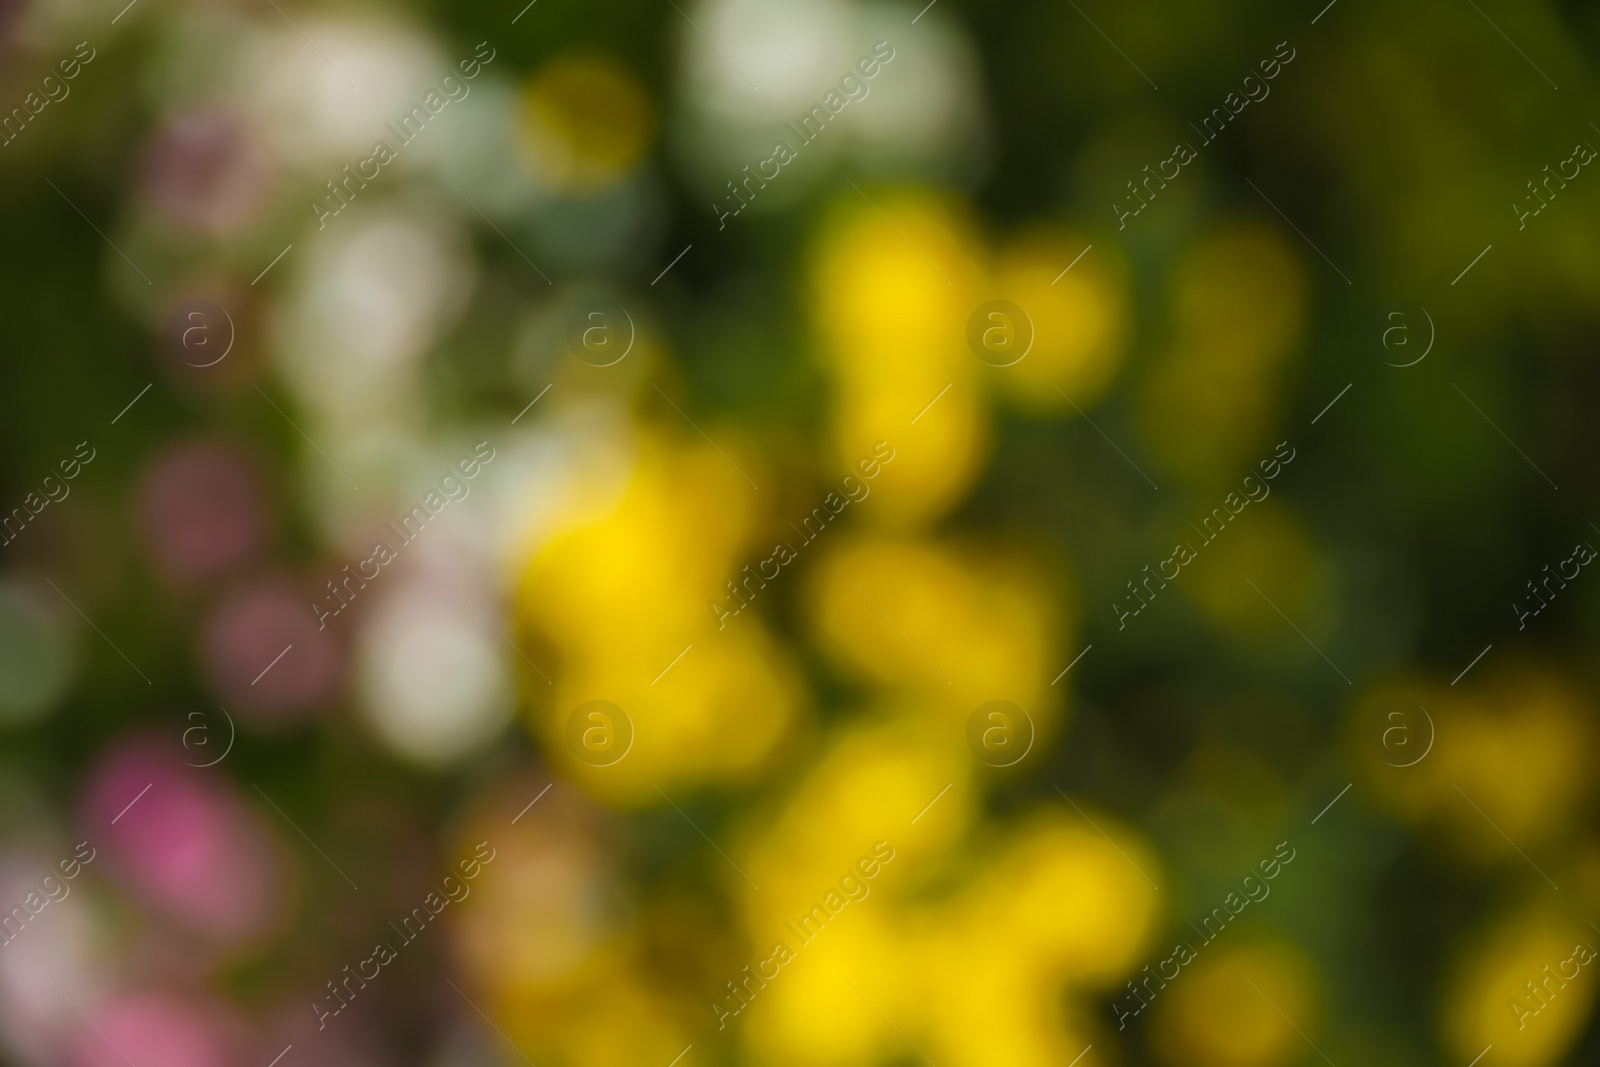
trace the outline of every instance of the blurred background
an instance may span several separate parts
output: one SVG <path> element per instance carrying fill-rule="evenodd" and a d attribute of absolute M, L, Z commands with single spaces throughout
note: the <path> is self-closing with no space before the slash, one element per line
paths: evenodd
<path fill-rule="evenodd" d="M 22 1065 L 819 1065 L 1546 1066 L 1595 1063 L 1600 854 L 1593 794 L 1600 525 L 1595 489 L 1600 180 L 1590 174 L 1600 15 L 1581 3 L 1156 2 L 753 0 L 414 2 L 4 0 L 0 24 L 0 1059 Z"/>

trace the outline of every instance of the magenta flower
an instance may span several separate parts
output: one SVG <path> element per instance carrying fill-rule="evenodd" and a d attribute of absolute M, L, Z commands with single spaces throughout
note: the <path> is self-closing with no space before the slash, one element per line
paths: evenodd
<path fill-rule="evenodd" d="M 84 867 L 113 876 L 135 896 L 172 921 L 224 944 L 237 944 L 268 931 L 282 906 L 284 878 L 275 841 L 256 815 L 246 807 L 229 780 L 214 770 L 198 770 L 183 763 L 176 748 L 150 736 L 119 743 L 92 774 L 86 793 L 82 833 L 92 852 Z"/>

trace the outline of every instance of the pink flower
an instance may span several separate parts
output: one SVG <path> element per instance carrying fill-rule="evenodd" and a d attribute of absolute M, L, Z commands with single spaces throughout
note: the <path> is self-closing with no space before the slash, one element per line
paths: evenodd
<path fill-rule="evenodd" d="M 146 198 L 164 215 L 193 229 L 223 236 L 245 227 L 260 206 L 267 182 L 266 160 L 241 116 L 218 109 L 203 109 L 182 114 L 170 121 L 151 142 L 143 162 L 143 185 Z"/>
<path fill-rule="evenodd" d="M 321 630 L 309 596 L 282 577 L 253 581 L 229 595 L 210 620 L 204 634 L 205 656 L 212 680 L 225 706 L 275 713 L 280 718 L 290 713 L 305 712 L 337 698 L 345 674 L 346 654 L 331 628 Z"/>
<path fill-rule="evenodd" d="M 105 853 L 104 865 L 141 898 L 178 923 L 224 944 L 236 944 L 265 932 L 281 907 L 284 881 L 271 836 L 222 775 L 186 766 L 172 747 L 147 736 L 119 744 L 94 772 L 87 789 L 83 832 L 90 850 Z M 97 871 L 94 856 L 86 866 Z"/>
<path fill-rule="evenodd" d="M 230 1067 L 239 1062 L 241 1024 L 228 1009 L 184 995 L 142 992 L 110 998 L 92 1011 L 95 1026 L 83 1025 L 74 1042 L 72 1067 L 126 1067 L 127 1063 L 165 1067 Z"/>
<path fill-rule="evenodd" d="M 190 580 L 216 577 L 246 561 L 259 547 L 265 535 L 265 511 L 257 480 L 247 461 L 229 448 L 207 443 L 191 442 L 177 446 L 155 462 L 144 479 L 138 506 L 139 525 L 160 567 L 177 578 Z"/>

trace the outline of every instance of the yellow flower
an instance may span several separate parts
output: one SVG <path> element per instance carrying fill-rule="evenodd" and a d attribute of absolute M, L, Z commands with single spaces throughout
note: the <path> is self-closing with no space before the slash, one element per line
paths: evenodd
<path fill-rule="evenodd" d="M 1276 420 L 1279 368 L 1303 339 L 1306 323 L 1307 285 L 1299 255 L 1278 232 L 1253 226 L 1234 226 L 1203 241 L 1178 264 L 1171 295 L 1171 338 L 1169 351 L 1150 368 L 1140 399 L 1141 429 L 1151 447 L 1178 475 L 1208 487 L 1243 475 Z"/>
<path fill-rule="evenodd" d="M 492 1018 L 496 1029 L 530 1061 L 592 1067 L 629 1062 L 667 1062 L 690 1041 L 674 991 L 667 991 L 640 962 L 643 951 L 632 911 L 616 906 L 622 892 L 614 858 L 615 838 L 604 816 L 576 792 L 559 783 L 545 795 L 536 778 L 520 778 L 499 787 L 477 803 L 451 855 L 473 861 L 453 871 L 467 893 L 448 906 L 448 925 L 437 932 L 450 937 L 465 993 Z"/>
<path fill-rule="evenodd" d="M 876 487 L 875 521 L 921 522 L 937 516 L 958 502 L 981 468 L 988 441 L 987 413 L 973 394 L 972 381 L 980 364 L 965 345 L 966 321 L 977 305 L 980 246 L 971 226 L 951 201 L 927 192 L 871 190 L 874 206 L 857 197 L 840 203 L 825 217 L 811 257 L 809 290 L 822 361 L 836 389 L 836 458 L 851 467 L 878 441 L 888 441 L 899 453 Z"/>
<path fill-rule="evenodd" d="M 1593 948 L 1600 940 L 1586 923 L 1542 906 L 1499 922 L 1486 936 L 1471 939 L 1466 953 L 1449 980 L 1443 1006 L 1442 1028 L 1453 1058 L 1467 1062 L 1492 1043 L 1496 1062 L 1511 1067 L 1545 1067 L 1561 1060 L 1581 1032 L 1594 1006 L 1599 966 Z"/>
<path fill-rule="evenodd" d="M 615 1067 L 620 1064 L 669 1063 L 690 1042 L 676 1008 L 661 991 L 645 983 L 637 965 L 603 979 L 563 1005 L 560 1016 L 552 1020 L 561 1036 L 556 1055 L 533 1062 L 556 1062 L 575 1067 Z"/>
<path fill-rule="evenodd" d="M 862 519 L 875 525 L 901 528 L 922 526 L 961 502 L 987 457 L 990 445 L 989 415 L 984 399 L 967 384 L 952 384 L 953 374 L 942 384 L 929 383 L 917 393 L 910 390 L 910 375 L 894 388 L 839 393 L 834 406 L 834 458 L 841 467 L 854 468 L 883 444 L 895 453 L 871 484 L 873 503 L 863 510 Z"/>
<path fill-rule="evenodd" d="M 1592 702 L 1556 675 L 1525 665 L 1508 665 L 1497 671 L 1480 666 L 1482 683 L 1456 686 L 1402 677 L 1377 686 L 1351 709 L 1353 739 L 1377 798 L 1411 822 L 1436 826 L 1466 855 L 1524 865 L 1518 846 L 1527 852 L 1567 837 L 1593 790 L 1590 768 L 1593 757 Z M 1413 748 L 1399 749 L 1399 729 L 1416 738 Z M 1416 760 L 1431 735 L 1434 748 L 1412 766 L 1394 766 Z"/>
<path fill-rule="evenodd" d="M 1043 1065 L 1069 1063 L 1085 1050 L 1096 1027 L 1083 1009 L 1062 1012 L 1062 989 L 1102 985 L 1131 968 L 1148 940 L 1156 914 L 1156 891 L 1131 864 L 1153 873 L 1158 868 L 1147 849 L 1114 820 L 1095 812 L 1096 821 L 1116 841 L 1114 845 L 1075 814 L 1047 811 L 1014 833 L 994 860 L 970 860 L 959 869 L 981 871 L 973 883 L 946 899 L 924 907 L 907 922 L 905 950 L 910 953 L 918 990 L 908 1003 L 902 1026 L 928 1033 L 926 1049 L 935 1062 L 959 1067 L 993 1064 Z M 1081 1063 L 1105 1064 L 1104 1054 L 1087 1056 Z"/>
<path fill-rule="evenodd" d="M 1036 983 L 1066 979 L 1077 986 L 1105 986 L 1135 967 L 1136 955 L 1146 948 L 1158 910 L 1158 891 L 1146 877 L 1160 874 L 1156 858 L 1136 836 L 1104 812 L 1088 812 L 1095 825 L 1078 812 L 1054 811 L 1036 816 L 1030 824 L 1017 831 L 989 876 L 975 903 L 997 941 L 1010 945 L 1019 965 Z"/>
<path fill-rule="evenodd" d="M 978 704 L 1000 698 L 1021 704 L 1042 732 L 1053 725 L 1056 712 L 1049 681 L 1060 655 L 1062 625 L 1038 569 L 986 555 L 922 541 L 867 539 L 842 543 L 820 563 L 810 591 L 814 625 L 820 643 L 846 671 L 875 683 L 922 694 L 938 703 L 931 708 L 958 727 Z"/>
<path fill-rule="evenodd" d="M 853 729 L 837 737 L 791 792 L 770 824 L 747 830 L 748 845 L 740 850 L 748 862 L 740 862 L 763 890 L 750 907 L 750 934 L 758 943 L 807 910 L 881 840 L 893 854 L 871 884 L 873 901 L 893 895 L 888 890 L 905 883 L 908 871 L 927 858 L 938 855 L 960 836 L 970 818 L 972 757 L 924 720 L 902 715 L 886 722 Z"/>
<path fill-rule="evenodd" d="M 1104 244 L 1084 253 L 1090 242 L 1079 235 L 1040 229 L 1025 236 L 1003 251 L 995 271 L 992 294 L 1022 307 L 1031 322 L 1034 336 L 1031 350 L 1016 364 L 983 372 L 1021 407 L 1045 411 L 1070 410 L 1069 400 L 1086 409 L 1095 402 L 1111 382 L 1122 357 L 1127 329 L 1127 280 L 1125 263 L 1114 247 Z M 1071 271 L 1061 273 L 1070 262 Z"/>
<path fill-rule="evenodd" d="M 553 684 L 530 678 L 537 731 L 547 742 L 546 754 L 589 788 L 619 802 L 660 804 L 656 788 L 677 781 L 747 781 L 773 754 L 799 714 L 802 697 L 800 678 L 784 650 L 769 639 L 755 612 L 720 618 L 710 600 L 732 601 L 726 584 L 738 577 L 754 551 L 755 492 L 724 455 L 710 446 L 679 448 L 647 434 L 641 442 L 638 467 L 620 502 L 597 516 L 584 510 L 536 551 L 524 574 L 521 599 L 531 652 Z M 575 750 L 569 731 L 572 716 L 592 699 L 615 703 L 592 728 L 605 733 L 603 750 Z M 614 729 L 623 753 L 613 763 L 608 742 Z M 726 450 L 739 451 L 732 435 L 718 434 Z M 744 456 L 741 468 L 758 469 Z"/>
<path fill-rule="evenodd" d="M 1279 362 L 1304 339 L 1309 288 L 1299 252 L 1283 230 L 1251 224 L 1238 224 L 1204 239 L 1183 258 L 1173 282 L 1171 301 L 1174 333 L 1179 340 L 1198 342 L 1212 355 L 1264 370 Z"/>
<path fill-rule="evenodd" d="M 1305 527 L 1293 513 L 1270 498 L 1250 503 L 1241 492 L 1217 497 L 1213 512 L 1196 514 L 1199 530 L 1187 525 L 1176 528 L 1175 541 L 1192 548 L 1197 558 L 1183 567 L 1174 583 L 1211 619 L 1237 632 L 1252 634 L 1273 633 L 1304 648 L 1304 643 L 1284 621 L 1279 609 L 1307 633 L 1317 629 L 1306 616 L 1316 605 L 1322 582 L 1321 567 Z M 1241 503 L 1242 510 L 1235 515 L 1227 504 L 1230 499 Z"/>
<path fill-rule="evenodd" d="M 908 933 L 905 949 L 913 962 L 908 970 L 919 979 L 919 991 L 900 1025 L 914 1033 L 917 1044 L 939 1067 L 989 1067 L 995 1063 L 1015 1067 L 1058 1067 L 1076 1061 L 1076 1067 L 1102 1067 L 1110 1061 L 1104 1042 L 1078 1060 L 1090 1041 L 1091 1026 L 1076 1010 L 1063 1013 L 1059 986 L 1041 981 L 1026 964 L 1025 947 L 1010 939 L 997 939 L 989 928 L 995 913 L 934 911 L 918 917 Z"/>
<path fill-rule="evenodd" d="M 841 201 L 825 216 L 816 240 L 809 271 L 811 299 L 827 365 L 845 387 L 870 387 L 890 382 L 903 370 L 932 381 L 957 369 L 969 373 L 976 358 L 965 348 L 965 324 L 973 308 L 980 270 L 981 245 L 971 223 L 953 200 L 924 190 L 873 190 L 871 204 L 856 195 Z"/>
<path fill-rule="evenodd" d="M 1152 1003 L 1152 1040 L 1162 1060 L 1177 1067 L 1280 1067 L 1305 1059 L 1307 1039 L 1316 1040 L 1311 970 L 1299 951 L 1284 942 L 1266 941 L 1200 949 L 1196 959 L 1181 969 L 1179 976 L 1157 992 Z"/>
<path fill-rule="evenodd" d="M 750 1005 L 727 1025 L 739 1029 L 754 1063 L 782 1065 L 834 1065 L 844 1063 L 873 1064 L 906 1048 L 903 1039 L 884 1018 L 906 1017 L 906 995 L 913 979 L 896 963 L 902 948 L 888 926 L 888 904 L 874 896 L 850 905 L 808 943 L 786 933 L 783 939 L 794 951 L 795 958 L 751 998 Z"/>
<path fill-rule="evenodd" d="M 588 55 L 568 55 L 551 61 L 529 80 L 523 91 L 523 129 L 526 151 L 535 172 L 553 189 L 569 193 L 594 192 L 614 184 L 643 158 L 654 136 L 656 119 L 649 97 L 633 74 L 608 57 Z"/>

